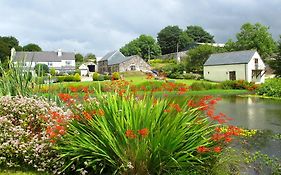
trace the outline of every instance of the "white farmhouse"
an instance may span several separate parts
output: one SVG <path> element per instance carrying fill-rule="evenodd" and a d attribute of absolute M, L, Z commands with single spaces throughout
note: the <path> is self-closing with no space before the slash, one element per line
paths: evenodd
<path fill-rule="evenodd" d="M 247 50 L 245 51 L 239 51 L 223 53 L 213 54 L 211 55 L 204 65 L 204 78 L 208 80 L 214 81 L 237 80 L 244 80 L 250 82 L 260 83 L 264 83 L 265 77 L 265 65 L 263 61 L 257 51 L 253 50 Z"/>
<path fill-rule="evenodd" d="M 63 52 L 60 48 L 57 52 L 53 51 L 30 52 L 19 51 L 15 51 L 15 49 L 11 49 L 11 58 L 14 63 L 22 62 L 26 68 L 31 68 L 29 69 L 33 70 L 36 64 L 47 64 L 50 69 L 53 68 L 58 72 L 68 72 L 75 71 L 75 54 L 72 52 Z"/>

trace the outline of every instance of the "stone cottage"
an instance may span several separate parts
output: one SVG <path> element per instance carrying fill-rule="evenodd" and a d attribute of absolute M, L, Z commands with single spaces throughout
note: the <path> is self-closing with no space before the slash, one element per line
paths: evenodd
<path fill-rule="evenodd" d="M 151 70 L 151 68 L 149 64 L 144 61 L 141 57 L 137 55 L 126 57 L 119 51 L 112 51 L 114 52 L 110 52 L 103 57 L 99 62 L 98 60 L 98 72 L 103 74 L 108 73 L 110 74 L 114 72 L 118 72 L 135 71 L 140 71 L 147 72 Z"/>

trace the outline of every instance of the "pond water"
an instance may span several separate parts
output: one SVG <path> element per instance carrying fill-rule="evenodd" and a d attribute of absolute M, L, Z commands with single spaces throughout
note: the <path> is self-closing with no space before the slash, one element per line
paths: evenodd
<path fill-rule="evenodd" d="M 259 134 L 251 140 L 249 142 L 251 152 L 259 151 L 272 157 L 281 158 L 281 139 L 274 139 L 274 135 L 281 134 L 281 100 L 267 99 L 260 98 L 256 97 L 250 97 L 228 96 L 223 96 L 221 101 L 219 101 L 216 107 L 216 112 L 221 112 L 234 119 L 229 123 L 231 124 L 245 128 L 252 129 L 262 130 L 263 132 Z"/>

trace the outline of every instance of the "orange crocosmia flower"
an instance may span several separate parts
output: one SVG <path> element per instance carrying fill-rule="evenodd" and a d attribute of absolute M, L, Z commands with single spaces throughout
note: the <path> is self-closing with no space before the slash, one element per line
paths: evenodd
<path fill-rule="evenodd" d="M 169 113 L 171 111 L 169 109 L 165 109 L 164 111 L 165 113 Z"/>
<path fill-rule="evenodd" d="M 217 132 L 221 132 L 221 128 L 220 127 L 216 127 L 215 130 Z"/>
<path fill-rule="evenodd" d="M 232 138 L 230 137 L 226 137 L 225 140 L 226 143 L 230 143 L 232 140 Z"/>
<path fill-rule="evenodd" d="M 91 120 L 92 118 L 92 117 L 88 112 L 84 111 L 83 114 L 84 116 L 87 120 Z"/>
<path fill-rule="evenodd" d="M 105 114 L 103 110 L 101 109 L 99 109 L 98 112 L 99 115 L 102 116 Z"/>
<path fill-rule="evenodd" d="M 133 130 L 127 130 L 125 133 L 126 137 L 129 138 L 136 138 L 136 135 L 135 135 Z"/>
<path fill-rule="evenodd" d="M 220 146 L 215 147 L 213 148 L 214 152 L 219 153 L 223 150 L 222 149 Z"/>
<path fill-rule="evenodd" d="M 138 131 L 138 133 L 142 136 L 144 137 L 148 135 L 149 131 L 148 128 L 144 128 Z"/>
<path fill-rule="evenodd" d="M 197 152 L 202 153 L 208 152 L 209 150 L 209 148 L 207 148 L 204 146 L 200 146 L 197 148 Z"/>

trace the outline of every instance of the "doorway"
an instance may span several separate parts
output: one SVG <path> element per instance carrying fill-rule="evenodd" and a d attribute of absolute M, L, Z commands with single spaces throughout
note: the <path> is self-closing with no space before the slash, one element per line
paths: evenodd
<path fill-rule="evenodd" d="M 236 80 L 236 71 L 230 71 L 229 74 L 229 80 Z"/>

